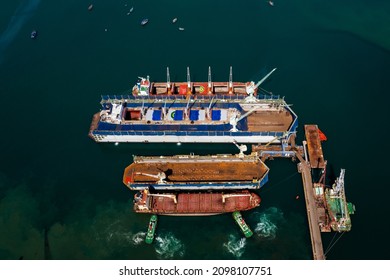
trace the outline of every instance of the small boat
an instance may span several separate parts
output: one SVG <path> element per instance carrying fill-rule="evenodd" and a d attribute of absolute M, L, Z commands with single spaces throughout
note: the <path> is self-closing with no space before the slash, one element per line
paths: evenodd
<path fill-rule="evenodd" d="M 34 29 L 31 33 L 31 37 L 30 35 L 31 39 L 35 39 L 37 36 L 37 31 L 35 30 Z"/>
<path fill-rule="evenodd" d="M 272 1 L 268 1 L 268 2 L 270 6 L 274 6 L 274 2 Z"/>
<path fill-rule="evenodd" d="M 147 24 L 148 23 L 148 19 L 146 18 L 144 18 L 141 22 L 142 27 L 143 26 Z"/>
<path fill-rule="evenodd" d="M 244 220 L 240 212 L 238 211 L 236 211 L 232 213 L 232 215 L 235 221 L 240 228 L 242 232 L 245 236 L 247 238 L 251 237 L 253 234 L 252 230 L 249 227 Z"/>
<path fill-rule="evenodd" d="M 176 23 L 177 22 L 177 18 L 174 18 L 172 21 L 172 23 Z"/>
<path fill-rule="evenodd" d="M 154 240 L 155 232 L 157 224 L 157 215 L 153 214 L 150 219 L 148 228 L 147 233 L 145 238 L 145 242 L 148 244 L 151 244 L 153 241 Z"/>
<path fill-rule="evenodd" d="M 182 31 L 186 30 L 182 27 L 177 28 L 181 31 Z"/>
<path fill-rule="evenodd" d="M 88 8 L 88 11 L 92 11 L 93 7 L 93 4 L 90 4 Z"/>
<path fill-rule="evenodd" d="M 132 13 L 134 9 L 134 7 L 131 7 L 131 8 L 127 14 L 127 15 L 131 15 L 129 14 Z"/>

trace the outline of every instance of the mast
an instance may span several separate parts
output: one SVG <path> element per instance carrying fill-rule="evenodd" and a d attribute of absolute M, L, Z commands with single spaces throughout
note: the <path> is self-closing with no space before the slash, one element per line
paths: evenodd
<path fill-rule="evenodd" d="M 187 69 L 187 95 L 191 94 L 191 86 L 190 75 L 190 71 L 188 66 Z"/>
<path fill-rule="evenodd" d="M 228 87 L 228 92 L 229 94 L 233 94 L 233 79 L 232 70 L 232 66 L 230 66 L 229 82 Z"/>
<path fill-rule="evenodd" d="M 149 98 L 150 90 L 150 79 L 149 75 L 147 75 L 147 79 L 146 79 L 148 87 L 148 96 Z"/>
<path fill-rule="evenodd" d="M 169 67 L 167 67 L 167 82 L 166 87 L 167 85 L 167 92 L 169 96 L 171 93 L 171 89 L 170 78 Z"/>
<path fill-rule="evenodd" d="M 208 93 L 211 94 L 212 94 L 212 83 L 211 72 L 211 68 L 209 65 L 208 72 Z"/>

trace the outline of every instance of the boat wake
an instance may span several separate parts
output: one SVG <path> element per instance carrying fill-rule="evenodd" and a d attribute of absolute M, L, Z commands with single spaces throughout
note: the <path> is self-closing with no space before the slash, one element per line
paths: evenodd
<path fill-rule="evenodd" d="M 260 213 L 255 213 L 256 217 L 255 219 L 257 222 L 255 227 L 254 230 L 255 233 L 258 237 L 271 240 L 275 238 L 277 234 L 278 228 L 278 224 L 285 220 L 282 211 L 275 207 L 271 207 Z"/>
<path fill-rule="evenodd" d="M 136 246 L 141 244 L 144 241 L 146 234 L 145 232 L 139 232 L 134 234 L 126 229 L 123 225 L 120 220 L 117 220 L 108 225 L 105 230 L 101 231 L 96 230 L 96 240 L 103 241 L 107 243 L 112 245 L 117 244 L 121 244 L 123 247 L 123 244 L 127 244 Z"/>
<path fill-rule="evenodd" d="M 229 237 L 228 241 L 225 243 L 223 243 L 223 247 L 231 254 L 236 258 L 240 258 L 243 254 L 245 251 L 246 241 L 247 243 L 246 238 L 242 237 L 237 237 L 236 235 L 230 234 Z"/>
<path fill-rule="evenodd" d="M 23 25 L 30 17 L 39 4 L 41 0 L 26 0 L 22 1 L 11 18 L 5 30 L 0 37 L 0 64 L 3 59 L 3 53 L 16 36 L 18 32 L 19 32 Z"/>
<path fill-rule="evenodd" d="M 144 232 L 139 232 L 135 234 L 132 237 L 132 242 L 134 245 L 138 245 L 143 244 L 146 236 L 146 233 Z"/>
<path fill-rule="evenodd" d="M 155 239 L 156 247 L 155 245 L 156 252 L 158 256 L 159 259 L 172 259 L 174 258 L 183 257 L 185 252 L 185 248 L 184 244 L 171 233 L 161 233 L 163 234 L 158 234 Z"/>

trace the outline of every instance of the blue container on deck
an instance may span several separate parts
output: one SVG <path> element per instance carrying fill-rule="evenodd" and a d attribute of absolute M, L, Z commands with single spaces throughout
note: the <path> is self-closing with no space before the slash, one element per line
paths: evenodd
<path fill-rule="evenodd" d="M 193 121 L 198 120 L 199 118 L 199 110 L 191 110 L 190 113 L 190 120 Z"/>
<path fill-rule="evenodd" d="M 212 110 L 211 115 L 213 121 L 220 120 L 221 118 L 221 110 Z"/>
<path fill-rule="evenodd" d="M 162 112 L 161 110 L 154 110 L 153 113 L 152 120 L 161 120 L 161 116 Z"/>
<path fill-rule="evenodd" d="M 178 121 L 183 120 L 183 111 L 181 110 L 176 110 L 174 114 L 174 115 L 173 119 Z"/>

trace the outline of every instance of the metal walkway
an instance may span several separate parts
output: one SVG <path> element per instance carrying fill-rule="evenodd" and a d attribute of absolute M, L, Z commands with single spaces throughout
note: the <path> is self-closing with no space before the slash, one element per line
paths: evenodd
<path fill-rule="evenodd" d="M 324 255 L 322 242 L 320 229 L 318 223 L 317 207 L 316 204 L 313 189 L 312 176 L 311 176 L 309 164 L 299 155 L 298 157 L 301 161 L 298 165 L 298 170 L 302 175 L 303 186 L 305 195 L 306 208 L 307 212 L 310 233 L 312 246 L 313 258 L 315 260 L 325 260 L 325 255 Z"/>
<path fill-rule="evenodd" d="M 319 136 L 318 126 L 316 125 L 305 125 L 305 134 L 308 146 L 308 150 L 310 163 L 311 168 L 325 168 L 325 163 L 322 149 L 321 142 Z"/>

